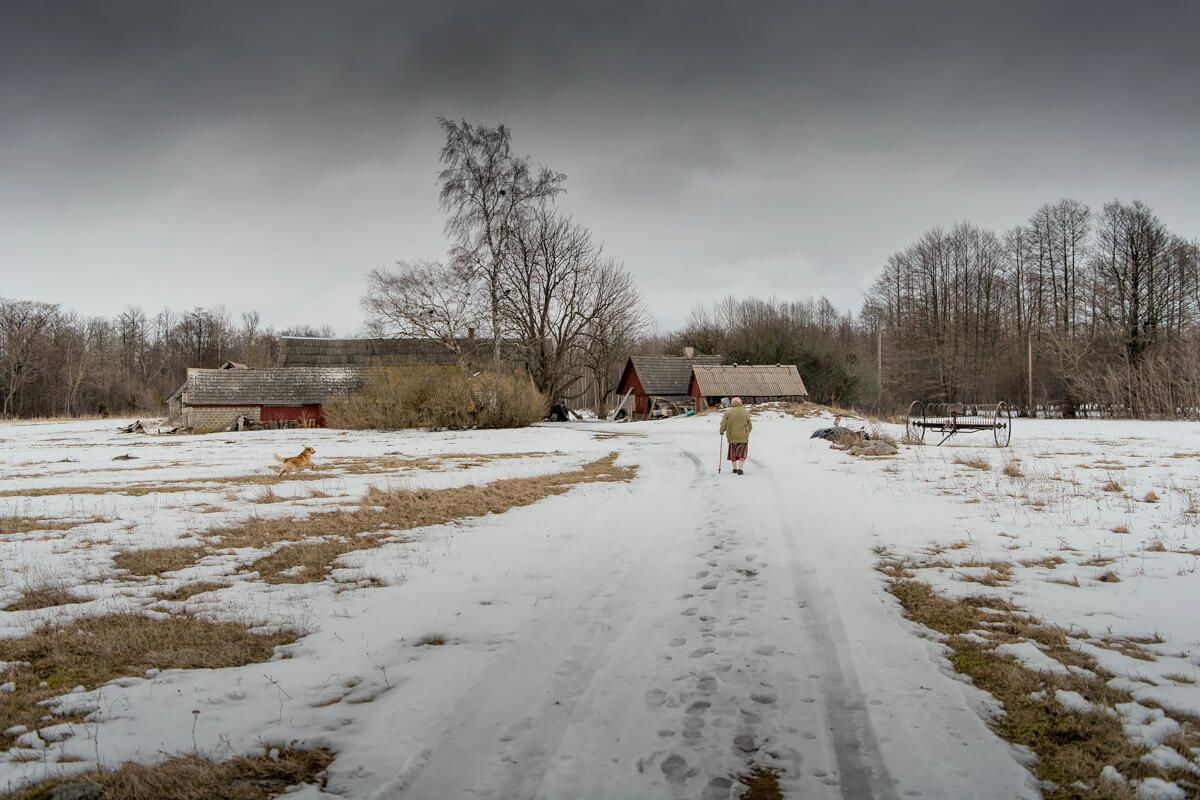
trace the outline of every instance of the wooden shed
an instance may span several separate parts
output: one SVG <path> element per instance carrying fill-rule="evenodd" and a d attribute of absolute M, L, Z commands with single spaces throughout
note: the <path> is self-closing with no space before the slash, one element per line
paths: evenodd
<path fill-rule="evenodd" d="M 271 367 L 260 369 L 211 369 L 189 368 L 184 382 L 168 400 L 169 414 L 172 423 L 199 432 L 222 430 L 242 415 L 259 422 L 292 421 L 305 425 L 324 426 L 322 404 L 331 397 L 354 393 L 362 388 L 365 369 L 358 367 Z"/>
<path fill-rule="evenodd" d="M 632 414 L 638 416 L 649 415 L 653 398 L 660 398 L 675 404 L 691 404 L 688 388 L 693 366 L 706 364 L 710 365 L 721 364 L 721 355 L 688 355 L 680 356 L 658 355 L 630 355 L 617 387 L 617 397 L 622 398 L 631 391 Z"/>
<path fill-rule="evenodd" d="M 697 410 L 720 404 L 724 398 L 740 397 L 747 403 L 782 401 L 798 402 L 807 399 L 808 393 L 796 365 L 705 365 L 697 364 L 693 368 L 687 393 L 695 400 Z"/>

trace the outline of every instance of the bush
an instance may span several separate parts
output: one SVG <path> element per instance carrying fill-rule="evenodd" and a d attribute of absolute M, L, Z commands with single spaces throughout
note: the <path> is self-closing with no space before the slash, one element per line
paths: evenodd
<path fill-rule="evenodd" d="M 442 428 L 453 429 L 525 427 L 544 417 L 549 404 L 525 374 L 496 371 L 486 371 L 470 375 L 458 366 L 382 366 L 369 369 L 361 393 L 332 399 L 323 407 L 328 426 L 337 428 L 390 430 L 408 428 Z"/>

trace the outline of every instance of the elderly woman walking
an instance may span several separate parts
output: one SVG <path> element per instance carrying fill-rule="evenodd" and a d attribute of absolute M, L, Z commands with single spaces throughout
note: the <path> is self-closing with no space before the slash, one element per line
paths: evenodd
<path fill-rule="evenodd" d="M 734 474 L 740 475 L 744 474 L 742 466 L 748 455 L 748 441 L 752 426 L 752 420 L 740 397 L 734 397 L 731 406 L 724 414 L 720 426 L 720 430 L 727 438 L 729 443 L 728 452 L 728 459 L 732 462 Z"/>

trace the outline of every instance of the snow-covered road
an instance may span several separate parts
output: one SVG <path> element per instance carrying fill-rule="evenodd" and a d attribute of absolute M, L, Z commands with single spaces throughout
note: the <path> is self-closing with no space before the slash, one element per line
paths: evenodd
<path fill-rule="evenodd" d="M 874 508 L 844 456 L 815 447 L 795 420 L 761 420 L 745 477 L 716 473 L 716 419 L 710 418 L 645 427 L 646 438 L 623 439 L 623 458 L 640 464 L 641 474 L 626 496 L 574 497 L 571 533 L 552 537 L 552 553 L 540 555 L 537 600 L 511 616 L 505 646 L 467 675 L 444 686 L 449 698 L 422 696 L 444 715 L 421 739 L 425 756 L 398 780 L 379 789 L 373 797 L 604 798 L 730 797 L 733 777 L 758 766 L 779 768 L 786 795 L 799 798 L 1032 797 L 1028 777 L 964 699 L 964 685 L 948 677 L 899 616 L 872 567 Z M 528 553 L 498 552 L 497 574 L 529 569 Z M 410 720 L 397 725 L 413 736 Z"/>

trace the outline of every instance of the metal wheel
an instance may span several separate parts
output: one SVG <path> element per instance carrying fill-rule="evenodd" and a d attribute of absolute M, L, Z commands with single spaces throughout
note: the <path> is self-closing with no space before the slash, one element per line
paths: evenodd
<path fill-rule="evenodd" d="M 1001 401 L 997 405 L 993 415 L 993 429 L 996 445 L 999 447 L 1007 447 L 1011 441 L 1012 421 L 1012 414 L 1011 409 L 1006 402 Z"/>
<path fill-rule="evenodd" d="M 925 426 L 914 424 L 916 420 L 924 421 L 924 407 L 921 401 L 914 401 L 910 406 L 906 420 L 906 437 L 911 440 L 915 440 L 923 442 L 925 431 Z"/>

